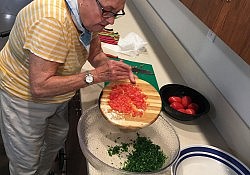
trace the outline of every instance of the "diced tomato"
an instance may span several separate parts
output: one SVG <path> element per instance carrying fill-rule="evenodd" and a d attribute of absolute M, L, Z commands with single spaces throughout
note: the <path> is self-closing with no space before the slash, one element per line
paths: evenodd
<path fill-rule="evenodd" d="M 116 85 L 112 87 L 112 90 L 109 96 L 109 104 L 112 109 L 125 114 L 129 114 L 133 116 L 142 116 L 144 111 L 146 110 L 148 104 L 146 102 L 147 96 L 141 92 L 141 90 L 138 86 L 130 84 L 122 84 L 120 85 Z"/>

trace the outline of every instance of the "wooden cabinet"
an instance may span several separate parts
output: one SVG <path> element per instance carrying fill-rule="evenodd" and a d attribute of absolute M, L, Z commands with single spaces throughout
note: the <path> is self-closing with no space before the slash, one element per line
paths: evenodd
<path fill-rule="evenodd" d="M 230 47 L 243 59 L 250 65 L 250 12 L 249 14 L 250 8 L 250 0 L 179 0 L 188 8 L 215 33 L 219 37 Z"/>

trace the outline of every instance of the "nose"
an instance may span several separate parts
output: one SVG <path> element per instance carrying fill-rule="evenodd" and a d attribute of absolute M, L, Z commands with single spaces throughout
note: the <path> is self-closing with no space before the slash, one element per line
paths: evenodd
<path fill-rule="evenodd" d="M 115 20 L 115 17 L 109 17 L 111 18 L 107 18 L 106 20 L 109 24 L 113 25 Z"/>

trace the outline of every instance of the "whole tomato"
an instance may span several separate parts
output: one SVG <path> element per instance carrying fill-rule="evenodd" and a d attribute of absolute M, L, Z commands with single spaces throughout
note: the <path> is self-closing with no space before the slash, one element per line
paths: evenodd
<path fill-rule="evenodd" d="M 195 110 L 193 109 L 186 109 L 186 114 L 191 114 L 192 115 L 196 114 Z"/>
<path fill-rule="evenodd" d="M 190 96 L 183 96 L 182 98 L 182 102 L 181 102 L 185 109 L 186 108 L 187 108 L 190 103 L 191 105 L 192 100 Z"/>
<path fill-rule="evenodd" d="M 185 108 L 184 107 L 181 103 L 177 102 L 174 102 L 170 104 L 170 107 L 176 110 L 181 109 Z"/>
<path fill-rule="evenodd" d="M 177 111 L 184 113 L 186 113 L 186 110 L 182 108 L 177 110 Z"/>
<path fill-rule="evenodd" d="M 170 104 L 174 102 L 178 102 L 181 103 L 182 101 L 181 97 L 176 96 L 172 96 L 168 98 L 168 100 Z"/>
<path fill-rule="evenodd" d="M 197 112 L 199 108 L 199 105 L 195 103 L 192 103 L 188 105 L 188 109 L 193 109 Z"/>

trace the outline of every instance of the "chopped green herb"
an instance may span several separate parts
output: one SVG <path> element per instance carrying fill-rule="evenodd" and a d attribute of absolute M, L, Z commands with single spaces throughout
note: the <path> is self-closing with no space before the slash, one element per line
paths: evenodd
<path fill-rule="evenodd" d="M 109 146 L 107 147 L 109 147 L 108 152 L 109 156 L 115 155 L 118 154 L 118 155 L 122 152 L 127 152 L 128 150 L 128 148 L 130 144 L 126 143 L 122 143 L 121 145 L 117 145 L 113 147 Z"/>
<path fill-rule="evenodd" d="M 134 149 L 131 154 L 128 155 L 127 160 L 125 163 L 124 167 L 122 169 L 127 171 L 134 172 L 150 172 L 158 170 L 162 167 L 166 160 L 166 158 L 165 154 L 161 151 L 160 146 L 153 144 L 152 141 L 145 137 L 141 137 L 139 136 L 136 140 L 133 146 Z"/>
<path fill-rule="evenodd" d="M 127 159 L 121 169 L 132 172 L 150 172 L 158 170 L 163 166 L 167 158 L 168 157 L 164 154 L 159 145 L 154 144 L 150 139 L 146 137 L 141 137 L 137 132 L 137 138 L 138 139 L 130 141 L 133 143 L 121 143 L 121 145 L 117 145 L 113 147 L 109 147 L 108 152 L 110 156 L 117 154 L 120 157 L 121 152 L 128 152 Z M 133 147 L 132 151 L 128 151 L 129 146 Z"/>

